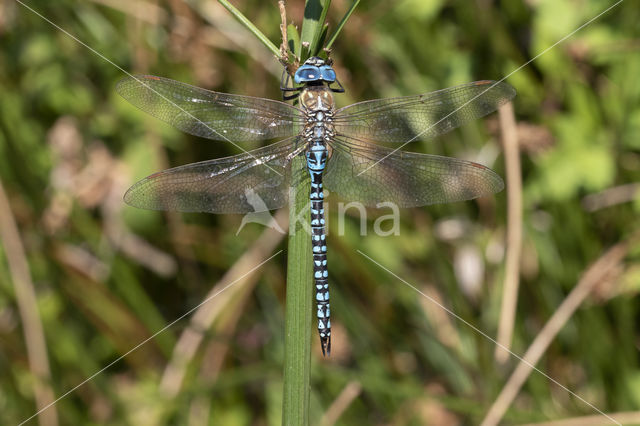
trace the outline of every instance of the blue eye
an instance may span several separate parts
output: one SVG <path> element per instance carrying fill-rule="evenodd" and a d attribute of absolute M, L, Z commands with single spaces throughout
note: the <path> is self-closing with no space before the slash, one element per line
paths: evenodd
<path fill-rule="evenodd" d="M 305 82 L 310 82 L 317 81 L 322 79 L 322 73 L 320 69 L 316 66 L 308 65 L 303 65 L 295 72 L 294 79 L 295 83 L 299 84 Z"/>
<path fill-rule="evenodd" d="M 322 80 L 323 80 L 327 82 L 333 82 L 336 80 L 336 76 L 335 72 L 330 65 L 324 65 L 320 67 L 319 68 L 320 73 Z"/>

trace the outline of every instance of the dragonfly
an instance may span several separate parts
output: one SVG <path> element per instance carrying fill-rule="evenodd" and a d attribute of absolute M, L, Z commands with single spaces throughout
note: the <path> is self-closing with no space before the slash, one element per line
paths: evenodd
<path fill-rule="evenodd" d="M 331 352 L 331 330 L 323 186 L 344 198 L 372 208 L 385 201 L 406 208 L 468 200 L 502 191 L 504 185 L 502 179 L 488 167 L 474 162 L 448 157 L 399 150 L 410 141 L 435 137 L 492 112 L 515 97 L 515 89 L 503 82 L 479 81 L 419 95 L 363 101 L 338 109 L 335 105 L 334 94 L 344 92 L 330 61 L 311 56 L 296 71 L 291 85 L 288 76 L 282 78 L 281 85 L 284 100 L 297 99 L 297 105 L 276 100 L 215 92 L 165 78 L 150 75 L 132 76 L 121 80 L 117 86 L 118 93 L 138 108 L 186 133 L 216 141 L 229 142 L 238 147 L 249 142 L 274 140 L 271 144 L 235 155 L 181 166 L 155 173 L 134 184 L 125 194 L 124 202 L 142 209 L 216 213 L 247 213 L 277 209 L 286 206 L 289 200 L 289 188 L 305 176 L 310 185 L 309 191 L 313 270 L 319 335 L 323 356 Z M 306 163 L 306 169 L 291 166 L 297 158 Z"/>

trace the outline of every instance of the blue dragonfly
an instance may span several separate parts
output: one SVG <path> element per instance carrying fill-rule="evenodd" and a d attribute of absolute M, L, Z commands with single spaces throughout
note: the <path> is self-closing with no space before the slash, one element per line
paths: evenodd
<path fill-rule="evenodd" d="M 331 349 L 331 331 L 323 191 L 323 186 L 342 197 L 373 207 L 382 202 L 391 202 L 405 208 L 467 200 L 501 191 L 504 185 L 501 177 L 483 165 L 454 158 L 401 151 L 396 149 L 411 141 L 434 137 L 492 112 L 515 97 L 515 90 L 505 82 L 479 81 L 420 95 L 364 101 L 339 109 L 335 108 L 334 93 L 344 92 L 330 63 L 318 57 L 311 57 L 294 73 L 294 85 L 289 88 L 289 76 L 281 82 L 284 100 L 298 98 L 298 106 L 275 100 L 214 92 L 168 79 L 149 75 L 125 78 L 116 85 L 118 93 L 135 106 L 187 133 L 212 140 L 230 142 L 237 146 L 251 141 L 278 140 L 272 144 L 236 155 L 185 165 L 156 173 L 136 183 L 126 192 L 124 199 L 127 204 L 143 209 L 218 213 L 244 213 L 277 209 L 287 205 L 290 187 L 309 174 L 311 232 L 319 334 L 323 354 L 328 355 Z M 291 163 L 299 156 L 306 156 L 307 171 L 295 172 Z M 395 150 L 378 144 L 396 146 Z"/>

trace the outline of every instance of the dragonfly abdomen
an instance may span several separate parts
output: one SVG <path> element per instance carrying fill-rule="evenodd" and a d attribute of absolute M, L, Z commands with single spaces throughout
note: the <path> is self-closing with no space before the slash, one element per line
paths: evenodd
<path fill-rule="evenodd" d="M 318 328 L 323 354 L 329 354 L 331 332 L 327 259 L 326 252 L 327 251 L 324 212 L 322 176 L 325 167 L 327 156 L 327 149 L 323 139 L 313 139 L 306 154 L 307 160 L 307 166 L 311 179 L 311 187 L 310 196 L 312 241 L 313 269 L 316 294 Z"/>
<path fill-rule="evenodd" d="M 331 346 L 331 333 L 327 255 L 324 209 L 324 198 L 322 180 L 328 155 L 327 143 L 332 140 L 335 134 L 332 122 L 333 112 L 335 107 L 331 90 L 324 86 L 309 86 L 303 90 L 300 96 L 300 102 L 304 109 L 306 115 L 307 123 L 303 134 L 308 146 L 306 153 L 307 166 L 311 179 L 310 200 L 311 212 L 312 245 L 314 266 L 313 270 L 316 293 L 318 328 L 323 355 L 329 355 Z"/>

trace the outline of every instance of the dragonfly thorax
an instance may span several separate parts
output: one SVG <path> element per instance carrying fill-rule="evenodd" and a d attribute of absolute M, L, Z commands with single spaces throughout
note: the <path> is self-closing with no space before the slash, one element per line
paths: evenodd
<path fill-rule="evenodd" d="M 300 103 L 307 113 L 308 114 L 314 111 L 334 111 L 335 103 L 331 90 L 324 86 L 309 86 L 303 89 L 300 95 Z"/>
<path fill-rule="evenodd" d="M 304 110 L 306 117 L 306 124 L 303 134 L 306 140 L 310 143 L 322 141 L 323 144 L 330 141 L 335 135 L 333 123 L 334 105 L 334 100 L 331 90 L 324 86 L 312 86 L 304 88 L 300 96 L 300 102 Z"/>

